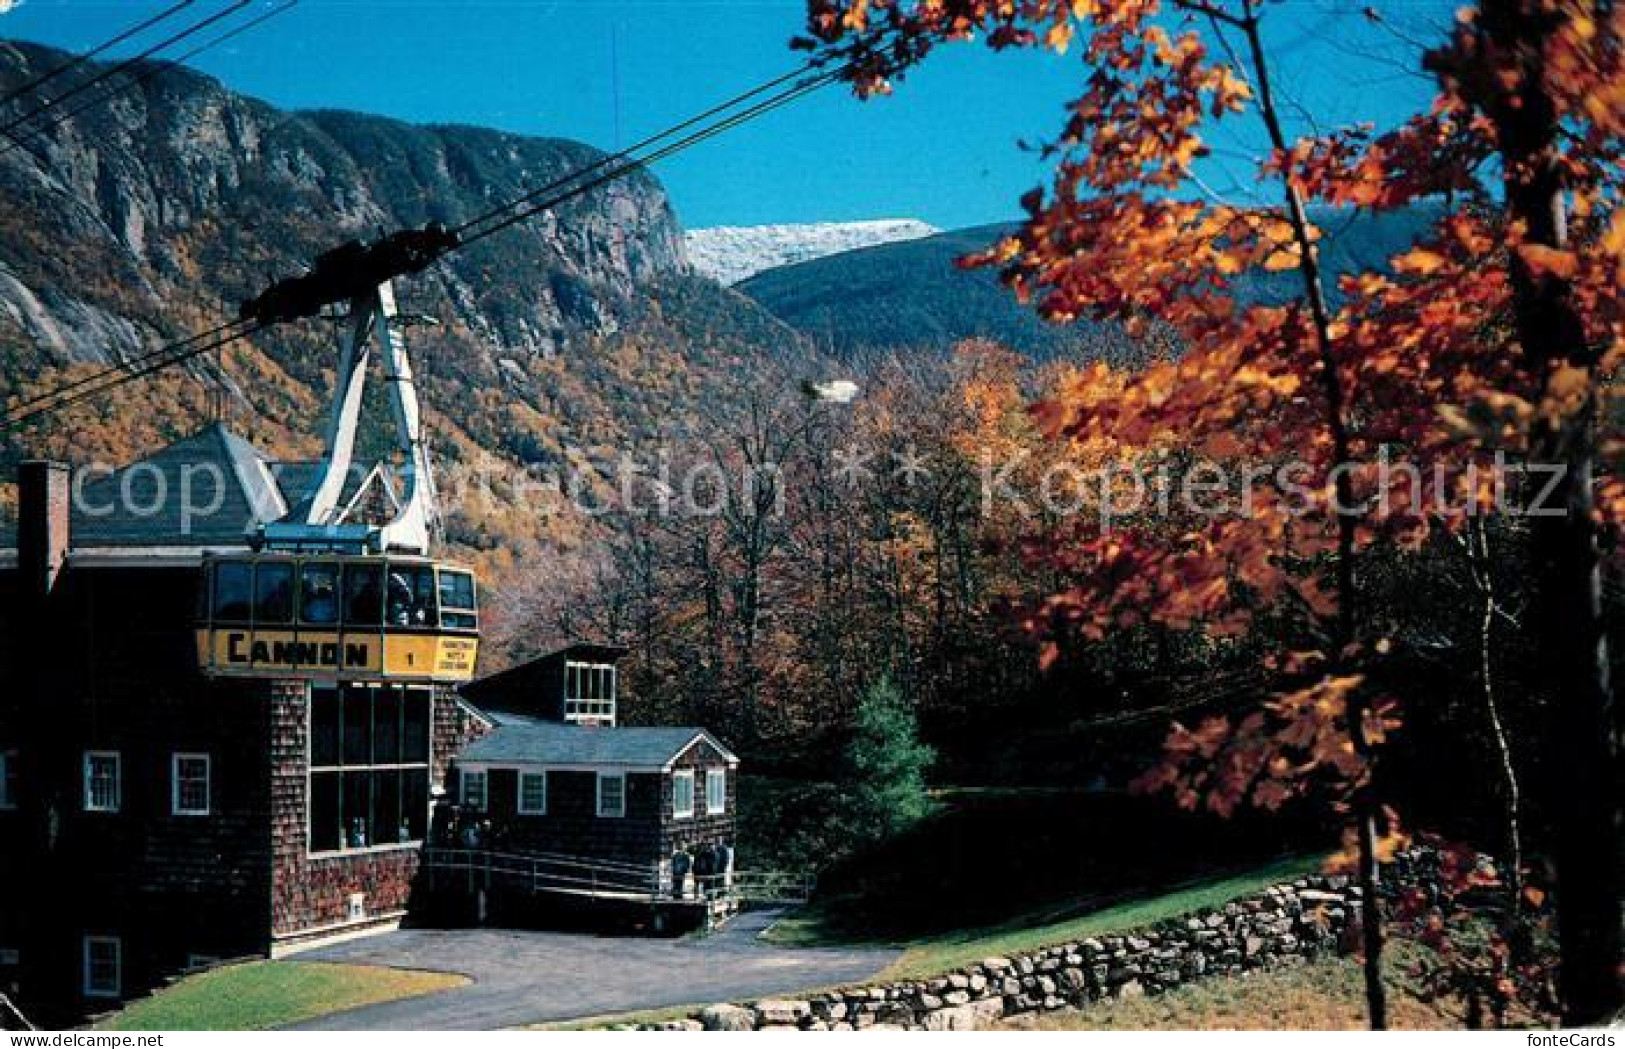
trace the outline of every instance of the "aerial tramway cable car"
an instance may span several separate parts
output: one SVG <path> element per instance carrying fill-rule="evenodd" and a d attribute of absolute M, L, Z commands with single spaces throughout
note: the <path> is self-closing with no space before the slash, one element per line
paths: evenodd
<path fill-rule="evenodd" d="M 198 659 L 204 672 L 211 675 L 456 682 L 472 678 L 480 635 L 477 590 L 472 572 L 432 557 L 440 529 L 434 478 L 422 436 L 419 403 L 406 344 L 393 325 L 397 315 L 391 277 L 420 269 L 454 242 L 456 237 L 433 225 L 392 235 L 370 246 L 355 241 L 321 257 L 308 274 L 279 283 L 241 307 L 242 317 L 266 322 L 313 315 L 323 306 L 348 299 L 350 325 L 342 341 L 324 456 L 308 494 L 251 540 L 252 554 L 212 556 L 206 560 L 197 628 Z M 373 342 L 379 345 L 402 458 L 403 497 L 393 518 L 381 524 L 348 520 L 341 498 L 350 470 Z"/>

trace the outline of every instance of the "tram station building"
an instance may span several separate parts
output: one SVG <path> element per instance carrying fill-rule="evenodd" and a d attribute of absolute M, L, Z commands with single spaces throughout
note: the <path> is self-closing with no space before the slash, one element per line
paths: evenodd
<path fill-rule="evenodd" d="M 423 557 L 259 554 L 253 541 L 261 526 L 285 515 L 317 473 L 306 464 L 280 464 L 217 424 L 121 470 L 94 473 L 38 461 L 21 466 L 15 542 L 0 550 L 0 985 L 43 1023 L 60 1023 L 107 1008 L 176 972 L 223 959 L 280 954 L 310 940 L 366 931 L 398 920 L 409 904 L 432 808 L 456 751 L 494 726 L 455 691 L 474 674 L 479 616 L 470 574 Z M 343 502 L 354 515 L 388 511 L 394 497 L 387 471 L 367 464 L 354 469 Z"/>

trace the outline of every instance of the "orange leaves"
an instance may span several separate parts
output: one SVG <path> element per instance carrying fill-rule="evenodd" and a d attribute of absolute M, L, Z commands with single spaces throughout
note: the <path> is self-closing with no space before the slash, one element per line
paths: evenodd
<path fill-rule="evenodd" d="M 1579 272 L 1580 266 L 1579 258 L 1574 252 L 1555 249 L 1541 244 L 1526 243 L 1518 246 L 1516 251 L 1534 278 L 1555 277 L 1566 280 L 1571 279 Z"/>
<path fill-rule="evenodd" d="M 1350 719 L 1363 724 L 1363 747 L 1378 749 L 1398 726 L 1394 702 L 1382 696 L 1364 702 L 1365 681 L 1360 674 L 1323 675 L 1301 688 L 1278 695 L 1264 703 L 1261 710 L 1233 719 L 1207 718 L 1193 730 L 1176 723 L 1165 741 L 1162 763 L 1135 784 L 1142 791 L 1171 790 L 1186 808 L 1204 803 L 1213 812 L 1227 816 L 1243 803 L 1272 811 L 1313 789 L 1331 789 L 1335 797 L 1343 797 L 1367 783 L 1369 762 L 1356 745 Z M 1390 854 L 1406 841 L 1390 813 L 1390 830 L 1382 847 Z"/>

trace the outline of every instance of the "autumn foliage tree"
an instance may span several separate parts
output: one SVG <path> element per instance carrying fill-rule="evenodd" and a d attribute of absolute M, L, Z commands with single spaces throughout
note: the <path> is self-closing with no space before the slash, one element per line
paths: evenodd
<path fill-rule="evenodd" d="M 1599 472 L 1605 385 L 1623 346 L 1619 310 L 1625 219 L 1618 217 L 1620 123 L 1625 112 L 1619 11 L 1569 2 L 1486 0 L 1428 60 L 1440 86 L 1433 107 L 1383 134 L 1362 125 L 1289 140 L 1275 95 L 1263 4 L 1244 0 L 809 0 L 807 47 L 851 61 L 859 93 L 878 94 L 942 43 L 979 38 L 992 47 L 1082 51 L 1081 91 L 1047 153 L 1055 165 L 1052 185 L 1027 195 L 1021 229 L 967 264 L 999 267 L 1007 284 L 1052 319 L 1107 318 L 1138 334 L 1162 324 L 1177 334 L 1181 355 L 1126 376 L 1100 365 L 1035 409 L 1052 439 L 1132 463 L 1173 447 L 1241 468 L 1243 502 L 1169 528 L 1165 515 L 1108 528 L 1084 524 L 1038 553 L 1066 572 L 1035 626 L 1099 636 L 1133 623 L 1224 638 L 1268 628 L 1280 643 L 1266 661 L 1276 686 L 1255 711 L 1173 731 L 1166 760 L 1146 781 L 1224 813 L 1242 802 L 1271 807 L 1307 793 L 1329 798 L 1348 818 L 1363 889 L 1368 999 L 1373 1027 L 1385 1026 L 1376 864 L 1399 840 L 1376 764 L 1399 719 L 1396 698 L 1379 683 L 1395 642 L 1385 625 L 1362 615 L 1360 560 L 1378 546 L 1408 551 L 1506 504 L 1495 452 L 1558 468 L 1553 512 L 1537 516 L 1533 566 L 1541 580 L 1557 727 L 1549 747 L 1567 779 L 1557 837 L 1565 1016 L 1593 1022 L 1621 1007 L 1619 752 L 1599 594 L 1599 532 L 1616 518 L 1617 485 Z M 1327 292 L 1311 205 L 1390 210 L 1425 199 L 1443 202 L 1431 232 L 1383 271 L 1345 276 L 1338 306 Z M 1246 119 L 1265 145 L 1257 172 L 1279 195 L 1273 209 L 1198 199 L 1194 173 L 1214 124 Z M 1245 304 L 1235 293 L 1237 277 L 1260 269 L 1295 271 L 1300 290 L 1284 302 Z M 1415 469 L 1388 470 L 1394 456 Z"/>

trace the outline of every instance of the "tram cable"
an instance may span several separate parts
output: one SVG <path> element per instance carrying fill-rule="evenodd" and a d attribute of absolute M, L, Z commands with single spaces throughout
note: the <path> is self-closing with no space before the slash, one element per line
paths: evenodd
<path fill-rule="evenodd" d="M 0 96 L 0 107 L 6 106 L 47 83 L 95 58 L 99 55 L 164 21 L 194 4 L 197 0 L 182 0 L 172 6 L 123 31 L 106 41 L 87 51 L 75 55 L 68 61 L 46 72 Z"/>
<path fill-rule="evenodd" d="M 207 41 L 172 59 L 167 59 L 133 74 L 128 84 L 91 99 L 43 124 L 28 129 L 27 134 L 35 138 L 73 119 L 88 110 L 104 103 L 115 95 L 147 82 L 295 7 L 302 0 L 285 0 L 282 4 L 263 13 Z M 33 149 L 6 132 L 6 137 L 12 138 L 14 145 L 0 147 L 0 158 L 18 147 Z"/>
<path fill-rule="evenodd" d="M 286 279 L 245 305 L 239 319 L 175 342 L 22 403 L 0 421 L 0 432 L 9 431 L 28 422 L 219 349 L 278 324 L 310 316 L 311 295 L 333 291 L 334 279 L 354 281 L 358 272 L 371 276 L 356 260 L 375 263 L 384 248 L 383 262 L 394 270 L 383 278 L 417 272 L 448 254 L 521 223 L 637 170 L 676 154 L 806 96 L 849 74 L 867 59 L 854 58 L 832 67 L 817 59 L 755 87 L 611 155 L 487 211 L 449 230 L 434 224 L 422 231 L 409 230 L 390 235 L 370 248 L 355 241 L 318 257 L 315 268 L 304 276 Z M 272 304 L 282 308 L 256 312 L 250 308 L 288 285 L 297 292 L 290 307 L 286 297 Z M 644 156 L 636 152 L 685 131 L 689 132 Z M 336 270 L 342 267 L 337 278 L 321 272 L 325 260 Z M 283 6 L 260 17 L 259 22 L 298 3 L 291 0 Z M 750 99 L 759 99 L 739 112 L 729 112 Z M 299 288 L 300 282 L 318 281 L 313 288 Z"/>
<path fill-rule="evenodd" d="M 96 375 L 35 398 L 26 403 L 37 406 L 13 412 L 0 421 L 0 433 L 14 430 L 40 417 L 58 412 L 88 399 L 108 393 L 121 386 L 147 377 L 219 349 L 264 330 L 265 325 L 236 321 L 159 348 L 130 363 L 104 369 Z M 104 378 L 108 380 L 97 385 L 88 385 Z"/>
<path fill-rule="evenodd" d="M 127 71 L 157 53 L 197 34 L 250 4 L 253 0 L 234 0 L 226 8 L 179 31 L 130 58 L 116 64 L 47 101 L 25 114 L 12 120 L 0 128 L 0 132 L 8 133 L 16 130 L 35 118 L 59 106 L 64 102 Z"/>

